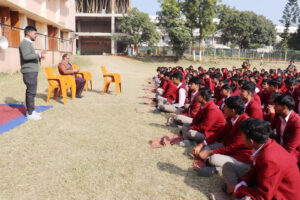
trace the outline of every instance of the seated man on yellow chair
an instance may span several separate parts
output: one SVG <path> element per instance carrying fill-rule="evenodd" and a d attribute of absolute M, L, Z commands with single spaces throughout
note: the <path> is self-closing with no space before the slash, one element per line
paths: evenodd
<path fill-rule="evenodd" d="M 74 70 L 71 64 L 70 63 L 70 55 L 68 54 L 64 54 L 62 58 L 62 60 L 59 64 L 58 69 L 60 74 L 63 75 L 74 75 L 75 78 L 76 84 L 76 98 L 82 98 L 82 92 L 85 86 L 86 80 L 83 78 L 76 76 L 75 75 L 75 74 L 79 72 L 79 70 Z"/>

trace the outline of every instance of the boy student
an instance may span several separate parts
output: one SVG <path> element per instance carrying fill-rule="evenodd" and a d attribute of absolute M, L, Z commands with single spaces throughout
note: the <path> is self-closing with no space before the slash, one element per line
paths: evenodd
<path fill-rule="evenodd" d="M 222 111 L 225 104 L 225 100 L 231 96 L 232 90 L 231 86 L 228 84 L 226 84 L 222 86 L 220 92 L 220 96 L 221 94 L 222 99 L 220 99 L 217 103 L 217 104 Z"/>
<path fill-rule="evenodd" d="M 218 171 L 223 167 L 225 163 L 233 163 L 239 167 L 239 171 L 241 175 L 245 175 L 248 171 L 252 162 L 251 153 L 252 155 L 252 150 L 244 145 L 240 129 L 239 128 L 240 124 L 245 120 L 249 118 L 247 114 L 244 111 L 244 103 L 241 97 L 233 96 L 225 100 L 225 105 L 223 109 L 225 117 L 227 118 L 227 122 L 224 129 L 220 132 L 215 134 L 208 135 L 204 141 L 204 142 L 195 147 L 193 151 L 193 155 L 204 160 L 208 159 L 210 166 L 204 168 L 198 169 L 198 175 L 206 177 L 211 176 Z"/>
<path fill-rule="evenodd" d="M 284 147 L 295 159 L 298 163 L 299 167 L 300 165 L 300 118 L 298 114 L 293 111 L 295 104 L 294 100 L 291 95 L 283 94 L 274 99 L 274 103 L 275 117 L 272 121 L 272 128 L 277 130 L 276 131 L 276 141 Z"/>
<path fill-rule="evenodd" d="M 244 101 L 245 103 L 245 111 L 248 115 L 250 117 L 254 118 L 263 119 L 263 115 L 261 105 L 258 104 L 254 97 L 256 85 L 252 82 L 247 82 L 242 86 L 240 95 Z"/>
<path fill-rule="evenodd" d="M 156 90 L 157 95 L 161 95 L 164 94 L 165 91 L 168 85 L 168 81 L 170 80 L 171 74 L 170 72 L 166 72 L 160 75 L 161 77 L 161 83 L 160 85 Z"/>
<path fill-rule="evenodd" d="M 223 113 L 213 101 L 211 98 L 212 94 L 209 88 L 200 88 L 198 96 L 196 97 L 196 101 L 200 102 L 203 108 L 200 109 L 200 110 L 194 118 L 191 124 L 184 124 L 182 128 L 182 132 L 184 140 L 179 144 L 185 147 L 193 145 L 193 141 L 200 143 L 207 137 L 213 134 L 217 134 L 218 132 L 222 131 L 225 125 L 225 121 Z"/>
<path fill-rule="evenodd" d="M 198 92 L 200 85 L 201 81 L 199 78 L 195 77 L 191 78 L 188 85 L 189 89 L 187 103 L 189 103 L 189 107 L 185 109 L 181 109 L 179 108 L 176 116 L 172 117 L 168 120 L 167 125 L 183 124 L 188 123 L 186 124 L 191 124 L 193 120 L 193 119 L 197 114 L 199 111 L 201 107 L 201 103 L 197 101 Z"/>
<path fill-rule="evenodd" d="M 170 102 L 172 102 L 176 97 L 176 92 L 173 91 L 176 91 L 176 86 L 171 79 L 172 75 L 171 72 L 165 72 L 164 77 L 164 81 L 167 82 L 167 85 L 165 90 L 163 94 L 161 95 L 157 94 L 156 97 L 157 104 L 158 106 L 163 104 L 169 101 Z"/>
<path fill-rule="evenodd" d="M 233 193 L 233 199 L 249 199 L 258 200 L 265 199 L 263 200 L 280 199 L 292 200 L 300 199 L 300 195 L 299 191 L 300 185 L 300 174 L 296 162 L 290 154 L 275 141 L 268 138 L 272 131 L 270 124 L 265 121 L 251 118 L 246 120 L 241 123 L 240 127 L 245 145 L 250 148 L 253 148 L 253 162 L 250 169 L 247 174 L 238 180 L 238 176 L 239 166 L 229 163 L 224 165 L 223 170 L 223 176 L 228 177 L 233 177 L 228 179 L 231 183 L 226 184 L 228 193 Z"/>
<path fill-rule="evenodd" d="M 185 86 L 186 85 L 182 82 L 183 80 L 183 76 L 181 72 L 174 72 L 174 73 L 172 76 L 172 80 L 176 88 L 177 89 L 173 90 L 173 96 L 175 97 L 172 101 L 162 102 L 158 105 L 158 109 L 165 112 L 174 113 L 176 112 L 178 108 L 183 108 L 186 103 L 187 93 Z"/>
<path fill-rule="evenodd" d="M 24 39 L 20 44 L 19 48 L 20 56 L 21 67 L 21 71 L 23 75 L 23 81 L 26 86 L 26 106 L 27 110 L 26 115 L 28 120 L 41 120 L 42 118 L 40 114 L 35 111 L 35 98 L 37 90 L 37 80 L 39 68 L 39 62 L 40 60 L 45 58 L 45 55 L 46 51 L 43 51 L 39 54 L 35 53 L 32 43 L 36 40 L 37 36 L 37 32 L 36 28 L 31 26 L 27 26 L 24 31 L 25 35 Z"/>

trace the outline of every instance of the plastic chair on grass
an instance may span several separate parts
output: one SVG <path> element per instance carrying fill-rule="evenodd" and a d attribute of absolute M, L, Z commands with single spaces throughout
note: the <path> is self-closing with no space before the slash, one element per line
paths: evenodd
<path fill-rule="evenodd" d="M 65 81 L 66 81 L 71 84 L 72 88 L 71 92 L 72 98 L 73 99 L 75 98 L 76 94 L 76 84 L 75 77 L 72 75 L 62 75 L 59 70 L 58 66 L 57 65 L 56 69 L 60 77 L 63 77 Z"/>
<path fill-rule="evenodd" d="M 121 91 L 121 78 L 120 74 L 116 73 L 107 73 L 106 68 L 103 66 L 101 66 L 102 74 L 103 72 L 104 83 L 104 87 L 102 93 L 102 94 L 107 93 L 110 83 L 115 83 L 116 90 L 117 96 Z M 108 79 L 109 77 L 110 79 L 110 80 Z"/>
<path fill-rule="evenodd" d="M 86 81 L 85 90 L 88 91 L 88 84 L 90 81 L 91 90 L 92 88 L 92 74 L 89 72 L 83 72 L 79 71 L 76 75 L 77 76 L 79 76 L 85 79 Z M 78 65 L 72 65 L 72 66 L 74 70 L 78 70 L 79 69 Z"/>
<path fill-rule="evenodd" d="M 72 84 L 64 79 L 62 76 L 57 76 L 54 72 L 54 71 L 52 67 L 45 67 L 44 70 L 49 83 L 47 99 L 47 104 L 49 104 L 50 98 L 53 90 L 54 90 L 54 94 L 53 98 L 56 99 L 57 95 L 58 89 L 60 89 L 59 93 L 59 97 L 62 93 L 64 104 L 66 104 L 67 98 L 67 90 L 69 89 L 74 90 L 74 88 L 72 88 Z M 75 97 L 75 95 L 73 99 L 73 95 L 72 98 L 73 100 Z M 76 89 L 75 87 L 75 91 L 76 93 Z"/>

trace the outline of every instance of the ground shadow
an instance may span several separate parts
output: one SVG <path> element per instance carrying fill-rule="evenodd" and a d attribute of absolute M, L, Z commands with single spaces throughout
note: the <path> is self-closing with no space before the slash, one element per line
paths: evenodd
<path fill-rule="evenodd" d="M 7 104 L 23 104 L 26 102 L 17 100 L 15 98 L 11 97 L 6 97 L 4 103 Z"/>
<path fill-rule="evenodd" d="M 180 130 L 176 127 L 168 126 L 154 123 L 150 123 L 149 125 L 154 127 L 166 129 L 172 133 L 175 134 L 179 134 Z"/>
<path fill-rule="evenodd" d="M 39 93 L 37 93 L 36 96 L 36 98 L 42 99 L 44 102 L 47 102 L 47 94 Z M 51 96 L 50 101 L 55 101 L 59 103 L 63 104 L 63 101 L 61 97 L 56 97 L 56 99 L 53 99 L 53 96 Z"/>
<path fill-rule="evenodd" d="M 209 196 L 210 193 L 214 191 L 209 191 L 209 189 L 205 190 L 203 190 L 204 187 L 210 185 L 211 185 L 211 178 L 209 178 L 199 177 L 195 171 L 194 172 L 193 168 L 189 168 L 188 170 L 184 170 L 173 164 L 169 163 L 162 162 L 158 162 L 157 165 L 157 167 L 159 170 L 168 172 L 168 173 L 184 177 L 184 183 L 196 190 L 198 190 L 205 194 L 205 195 Z M 216 185 L 216 190 L 220 191 L 221 186 Z"/>

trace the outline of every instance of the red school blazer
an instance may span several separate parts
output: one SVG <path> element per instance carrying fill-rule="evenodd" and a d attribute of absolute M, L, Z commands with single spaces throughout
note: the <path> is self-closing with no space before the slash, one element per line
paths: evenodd
<path fill-rule="evenodd" d="M 300 116 L 293 111 L 290 112 L 292 112 L 288 121 L 285 128 L 283 135 L 283 142 L 282 146 L 291 154 L 293 155 L 296 160 L 300 163 Z M 279 144 L 280 142 L 280 137 L 281 121 L 279 117 L 277 116 L 276 115 L 272 121 L 272 128 L 277 130 L 276 131 L 276 140 Z"/>
<path fill-rule="evenodd" d="M 191 125 L 190 128 L 191 130 L 195 130 L 204 134 L 208 137 L 212 134 L 220 132 L 224 128 L 225 124 L 225 119 L 223 113 L 213 101 L 208 101 L 204 106 L 198 113 L 193 120 Z"/>
<path fill-rule="evenodd" d="M 263 119 L 263 115 L 261 105 L 260 105 L 256 102 L 254 98 L 252 98 L 247 106 L 245 110 L 245 113 L 247 113 L 249 117 L 260 119 L 262 120 Z"/>
<path fill-rule="evenodd" d="M 183 110 L 182 113 L 184 115 L 191 118 L 194 118 L 200 110 L 201 108 L 201 103 L 196 101 L 196 96 L 198 95 L 198 91 L 195 95 L 195 97 L 191 103 L 190 103 L 189 107 Z"/>
<path fill-rule="evenodd" d="M 213 134 L 207 137 L 206 140 L 207 144 L 211 144 L 215 142 L 220 142 L 224 143 L 224 147 L 217 149 L 216 148 L 213 152 L 214 154 L 218 154 L 227 155 L 232 157 L 241 162 L 252 164 L 252 149 L 245 146 L 242 136 L 242 132 L 239 128 L 240 124 L 245 120 L 249 118 L 249 117 L 246 113 L 242 113 L 239 117 L 236 123 L 233 126 L 230 119 L 228 119 L 224 129 L 220 133 L 216 134 Z"/>
<path fill-rule="evenodd" d="M 290 154 L 275 141 L 271 139 L 269 139 L 258 154 L 249 171 L 241 180 L 245 181 L 248 185 L 248 187 L 244 186 L 239 187 L 236 192 L 236 197 L 239 198 L 247 196 L 251 197 L 254 200 L 293 200 L 300 199 L 300 194 L 299 190 L 300 186 L 300 176 L 299 169 L 295 161 Z"/>
<path fill-rule="evenodd" d="M 177 87 L 173 82 L 174 81 L 170 80 L 168 81 L 168 85 L 166 89 L 164 94 L 162 95 L 165 99 L 166 97 L 168 101 L 171 102 L 172 102 L 176 99 L 176 95 Z"/>

